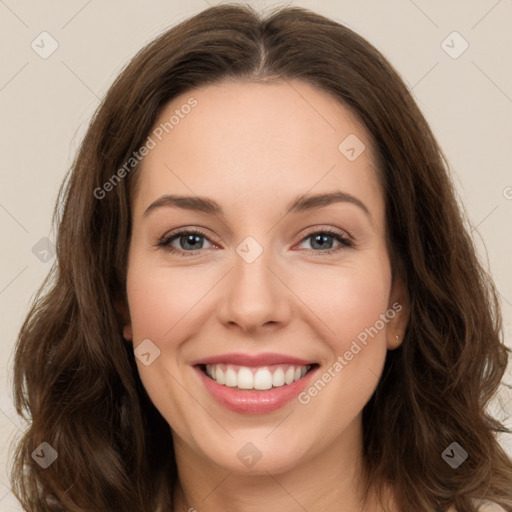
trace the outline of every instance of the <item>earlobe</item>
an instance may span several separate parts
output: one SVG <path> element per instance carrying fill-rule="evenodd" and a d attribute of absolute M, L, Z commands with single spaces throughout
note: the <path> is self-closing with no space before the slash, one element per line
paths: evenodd
<path fill-rule="evenodd" d="M 129 311 L 127 304 L 123 301 L 118 301 L 116 304 L 118 311 L 120 315 L 123 328 L 123 338 L 127 341 L 133 341 L 133 336 L 131 323 Z"/>
<path fill-rule="evenodd" d="M 393 311 L 393 316 L 389 315 L 390 319 L 387 329 L 387 340 L 386 342 L 388 350 L 393 350 L 399 347 L 403 342 L 409 318 L 409 310 L 407 294 L 402 281 L 398 277 L 394 282 L 391 290 L 388 311 Z"/>
<path fill-rule="evenodd" d="M 387 344 L 387 349 L 389 350 L 393 350 L 399 347 L 403 340 L 403 337 L 402 337 L 398 334 L 393 335 L 392 333 L 388 335 Z"/>
<path fill-rule="evenodd" d="M 132 332 L 131 323 L 127 324 L 126 324 L 123 329 L 123 338 L 127 341 L 132 341 Z"/>

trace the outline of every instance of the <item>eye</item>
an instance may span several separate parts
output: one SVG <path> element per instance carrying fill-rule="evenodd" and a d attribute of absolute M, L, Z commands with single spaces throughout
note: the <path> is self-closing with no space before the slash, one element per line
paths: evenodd
<path fill-rule="evenodd" d="M 310 246 L 312 251 L 321 254 L 330 255 L 346 247 L 352 247 L 353 245 L 351 241 L 347 238 L 341 230 L 335 230 L 330 228 L 313 232 L 307 235 L 300 243 L 311 240 Z M 332 239 L 336 240 L 340 245 L 336 248 L 332 249 Z M 314 250 L 319 249 L 321 250 Z"/>
<path fill-rule="evenodd" d="M 192 230 L 183 230 L 170 235 L 166 235 L 158 241 L 157 246 L 161 247 L 170 252 L 188 256 L 197 254 L 193 252 L 203 248 L 202 238 L 208 240 L 205 233 L 197 229 Z M 175 241 L 181 247 L 176 247 L 172 245 Z"/>
<path fill-rule="evenodd" d="M 200 250 L 205 248 L 203 245 L 204 239 L 213 246 L 214 245 L 208 238 L 204 232 L 196 228 L 194 229 L 180 231 L 166 235 L 159 239 L 156 246 L 164 248 L 167 251 L 185 256 L 192 256 L 197 254 Z M 301 243 L 312 240 L 310 251 L 324 255 L 332 254 L 344 248 L 353 246 L 352 242 L 346 237 L 342 231 L 330 228 L 312 232 L 302 239 Z M 332 239 L 336 240 L 340 245 L 336 248 L 332 248 Z"/>

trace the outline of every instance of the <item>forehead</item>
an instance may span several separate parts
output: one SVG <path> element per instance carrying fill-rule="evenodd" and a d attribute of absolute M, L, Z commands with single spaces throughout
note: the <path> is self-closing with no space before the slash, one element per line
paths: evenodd
<path fill-rule="evenodd" d="M 261 198 L 286 201 L 300 194 L 339 190 L 355 195 L 380 211 L 383 205 L 372 141 L 364 128 L 352 112 L 326 92 L 300 81 L 283 81 L 270 83 L 225 81 L 221 83 L 189 91 L 177 97 L 161 111 L 150 134 L 155 144 L 142 162 L 136 196 L 136 208 L 140 214 L 143 207 L 163 193 L 209 196 L 215 195 L 219 202 L 227 204 L 235 200 L 261 209 Z"/>

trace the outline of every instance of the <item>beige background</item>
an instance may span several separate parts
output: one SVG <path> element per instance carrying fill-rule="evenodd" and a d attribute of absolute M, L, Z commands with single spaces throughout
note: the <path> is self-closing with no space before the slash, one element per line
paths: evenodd
<path fill-rule="evenodd" d="M 0 56 L 1 161 L 0 220 L 2 239 L 0 274 L 0 308 L 4 330 L 0 354 L 0 508 L 2 512 L 21 510 L 10 493 L 6 470 L 9 466 L 9 448 L 24 426 L 17 418 L 11 402 L 12 353 L 17 333 L 33 296 L 54 260 L 42 261 L 31 250 L 44 236 L 54 240 L 50 220 L 59 184 L 69 166 L 90 118 L 100 99 L 127 60 L 148 41 L 170 26 L 216 2 L 212 0 L 140 1 L 132 0 L 46 1 L 0 0 Z M 296 1 L 288 3 L 310 8 L 344 23 L 368 39 L 391 61 L 409 86 L 451 163 L 460 197 L 466 208 L 479 249 L 494 277 L 501 295 L 507 344 L 512 345 L 512 280 L 510 258 L 512 246 L 512 64 L 512 0 L 445 1 L 407 0 Z M 58 42 L 58 49 L 45 60 L 30 45 L 45 30 Z M 512 390 L 502 385 L 503 392 L 491 409 L 502 420 L 512 414 Z M 512 456 L 511 435 L 499 439 Z M 463 48 L 464 40 L 470 45 L 458 58 L 452 58 L 445 50 L 455 55 Z M 275 2 L 254 1 L 260 9 Z M 463 37 L 451 36 L 442 43 L 455 30 Z M 510 372 L 504 382 L 512 384 Z M 45 49 L 50 49 L 50 40 L 46 39 Z"/>

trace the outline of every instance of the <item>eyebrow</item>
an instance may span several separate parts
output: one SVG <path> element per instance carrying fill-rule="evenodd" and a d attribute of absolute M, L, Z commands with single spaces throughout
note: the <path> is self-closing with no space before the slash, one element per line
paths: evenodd
<path fill-rule="evenodd" d="M 298 213 L 324 207 L 336 203 L 348 203 L 356 205 L 365 212 L 367 216 L 371 219 L 371 215 L 365 204 L 359 199 L 348 193 L 340 191 L 317 194 L 313 195 L 309 194 L 302 194 L 291 201 L 287 207 L 285 214 L 292 213 Z M 143 215 L 145 217 L 157 209 L 164 207 L 174 207 L 214 215 L 225 216 L 222 207 L 215 201 L 209 198 L 196 196 L 163 195 L 148 206 Z"/>

